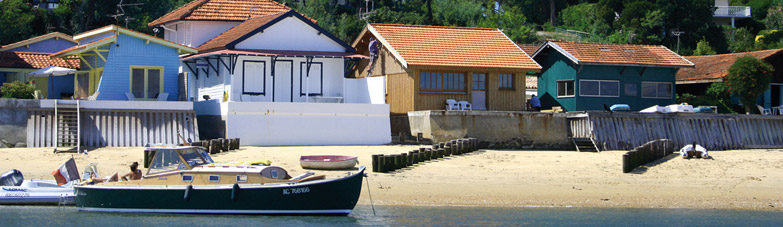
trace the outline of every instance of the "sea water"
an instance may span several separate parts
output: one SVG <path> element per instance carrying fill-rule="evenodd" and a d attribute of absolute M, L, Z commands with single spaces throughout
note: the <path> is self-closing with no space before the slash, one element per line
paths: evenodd
<path fill-rule="evenodd" d="M 503 208 L 447 207 L 391 206 L 375 206 L 375 215 L 371 206 L 360 205 L 356 207 L 349 216 L 278 216 L 232 215 L 158 214 L 113 213 L 80 212 L 74 207 L 59 208 L 55 206 L 0 206 L 0 226 L 6 226 L 233 226 L 778 226 L 783 225 L 783 212 L 735 210 L 688 209 L 640 209 L 618 208 Z"/>

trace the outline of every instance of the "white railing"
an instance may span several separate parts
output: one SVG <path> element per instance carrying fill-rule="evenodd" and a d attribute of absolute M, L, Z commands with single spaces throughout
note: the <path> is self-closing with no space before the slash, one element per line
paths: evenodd
<path fill-rule="evenodd" d="M 751 7 L 745 6 L 716 6 L 716 10 L 714 14 L 715 17 L 751 17 Z"/>

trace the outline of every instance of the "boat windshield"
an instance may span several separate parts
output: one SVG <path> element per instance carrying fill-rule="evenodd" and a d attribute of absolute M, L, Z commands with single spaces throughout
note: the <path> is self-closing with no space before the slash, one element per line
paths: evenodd
<path fill-rule="evenodd" d="M 204 157 L 202 152 L 199 152 L 199 150 L 194 148 L 195 149 L 189 149 L 179 150 L 183 157 L 187 162 L 190 167 L 194 167 L 200 165 L 208 164 L 213 162 L 212 161 L 210 157 L 208 160 Z"/>
<path fill-rule="evenodd" d="M 201 151 L 197 148 L 191 148 L 187 149 L 156 149 L 155 155 L 150 165 L 148 174 L 154 174 L 183 169 L 200 165 L 208 164 L 213 162 L 211 158 L 203 156 Z M 188 165 L 184 165 L 186 161 Z"/>

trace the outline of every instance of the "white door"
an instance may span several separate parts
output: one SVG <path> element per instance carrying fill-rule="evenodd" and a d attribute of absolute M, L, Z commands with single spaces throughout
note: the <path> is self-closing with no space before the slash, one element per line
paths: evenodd
<path fill-rule="evenodd" d="M 472 75 L 472 100 L 471 102 L 473 110 L 486 110 L 486 83 L 487 75 L 483 73 L 476 73 Z"/>
<path fill-rule="evenodd" d="M 277 60 L 275 63 L 275 74 L 273 80 L 274 80 L 273 95 L 273 102 L 292 102 L 293 93 L 292 68 L 293 62 L 291 61 Z"/>

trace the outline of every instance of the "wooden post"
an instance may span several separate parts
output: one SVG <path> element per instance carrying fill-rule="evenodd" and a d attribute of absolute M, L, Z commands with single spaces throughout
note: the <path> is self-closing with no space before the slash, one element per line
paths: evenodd
<path fill-rule="evenodd" d="M 414 158 L 413 156 L 414 152 L 412 151 L 407 153 L 407 164 L 408 166 L 412 166 L 414 163 Z"/>
<path fill-rule="evenodd" d="M 384 155 L 380 154 L 373 154 L 372 157 L 372 172 L 380 172 L 379 159 Z"/>
<path fill-rule="evenodd" d="M 439 148 L 444 148 L 446 144 L 447 143 L 441 142 L 439 143 L 438 144 Z"/>
<path fill-rule="evenodd" d="M 221 148 L 222 145 L 218 139 L 213 139 L 208 143 L 210 144 L 209 153 L 212 154 L 216 154 L 220 152 Z"/>
<path fill-rule="evenodd" d="M 414 153 L 413 154 L 413 164 L 417 164 L 419 163 L 421 159 L 420 157 L 420 153 L 416 152 Z"/>
<path fill-rule="evenodd" d="M 241 144 L 240 142 L 240 138 L 236 138 L 236 148 L 234 149 L 240 149 Z"/>
<path fill-rule="evenodd" d="M 444 148 L 440 148 L 437 150 L 438 158 L 443 158 L 445 155 L 445 150 Z"/>
<path fill-rule="evenodd" d="M 394 170 L 399 169 L 400 169 L 402 165 L 401 162 L 401 156 L 398 154 L 394 154 L 392 155 L 394 158 Z"/>
<path fill-rule="evenodd" d="M 422 144 L 423 140 L 423 133 L 419 132 L 418 134 L 417 132 L 416 141 L 417 139 L 417 144 Z"/>
<path fill-rule="evenodd" d="M 221 140 L 222 148 L 221 146 L 222 152 L 226 152 L 229 151 L 229 143 L 228 139 L 219 139 Z"/>

